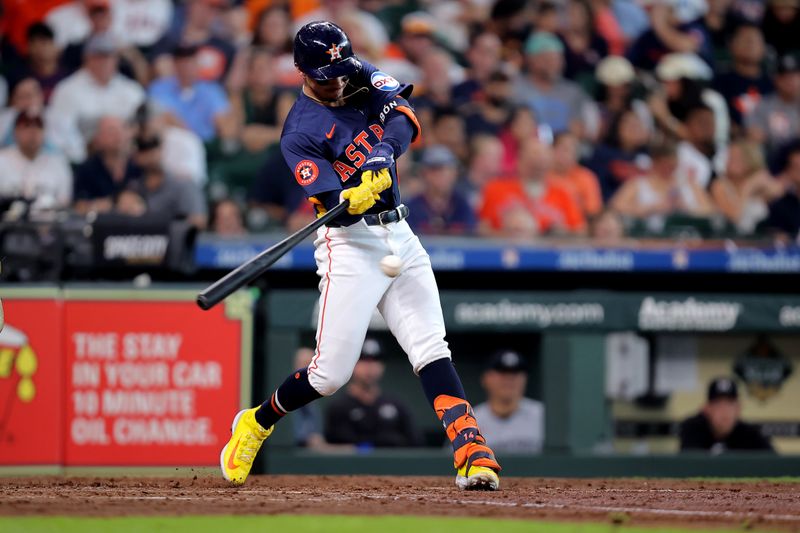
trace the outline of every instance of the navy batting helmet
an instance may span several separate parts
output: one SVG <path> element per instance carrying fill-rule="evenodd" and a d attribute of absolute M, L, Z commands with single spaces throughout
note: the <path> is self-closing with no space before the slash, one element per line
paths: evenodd
<path fill-rule="evenodd" d="M 294 60 L 297 67 L 310 78 L 317 80 L 325 80 L 355 74 L 361 67 L 361 63 L 353 53 L 350 41 L 344 31 L 338 26 L 330 22 L 322 21 L 305 24 L 297 33 L 294 40 Z"/>

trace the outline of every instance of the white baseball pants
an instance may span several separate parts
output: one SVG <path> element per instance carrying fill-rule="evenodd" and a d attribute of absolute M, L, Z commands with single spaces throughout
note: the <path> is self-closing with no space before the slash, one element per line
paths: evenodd
<path fill-rule="evenodd" d="M 331 395 L 348 382 L 360 354 L 373 311 L 377 307 L 389 328 L 407 355 L 415 373 L 433 361 L 452 357 L 446 342 L 444 323 L 438 291 L 428 254 L 405 221 L 379 226 L 368 226 L 363 220 L 351 226 L 339 228 L 320 227 L 315 242 L 315 258 L 321 280 L 315 355 L 309 367 L 309 383 L 323 396 Z M 390 278 L 380 270 L 379 261 L 390 253 L 399 256 L 405 262 L 398 277 Z"/>

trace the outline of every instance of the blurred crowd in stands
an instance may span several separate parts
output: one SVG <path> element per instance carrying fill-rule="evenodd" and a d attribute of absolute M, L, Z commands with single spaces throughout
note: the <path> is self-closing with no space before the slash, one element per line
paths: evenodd
<path fill-rule="evenodd" d="M 412 101 L 423 129 L 422 139 L 398 162 L 403 198 L 412 211 L 408 222 L 422 234 L 476 235 L 530 239 L 540 236 L 590 236 L 608 242 L 628 236 L 673 236 L 689 229 L 698 236 L 771 237 L 794 242 L 800 228 L 800 0 L 295 0 L 2 0 L 2 65 L 0 89 L 0 197 L 25 197 L 39 210 L 71 207 L 78 213 L 114 211 L 135 217 L 153 213 L 189 219 L 194 225 L 227 236 L 302 226 L 315 216 L 281 156 L 278 142 L 284 119 L 303 83 L 291 59 L 295 30 L 310 20 L 333 20 L 346 30 L 357 54 L 402 81 L 415 84 Z"/>

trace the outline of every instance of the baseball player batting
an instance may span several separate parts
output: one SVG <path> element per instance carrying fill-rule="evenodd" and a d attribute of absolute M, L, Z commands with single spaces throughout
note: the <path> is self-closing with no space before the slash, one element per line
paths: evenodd
<path fill-rule="evenodd" d="M 294 371 L 262 405 L 240 411 L 233 420 L 231 437 L 219 456 L 224 478 L 236 485 L 244 484 L 258 451 L 281 417 L 321 397 L 332 395 L 349 380 L 364 341 L 372 313 L 376 306 L 407 356 L 453 446 L 457 487 L 468 490 L 497 490 L 500 467 L 480 431 L 450 357 L 437 287 L 428 255 L 405 220 L 409 209 L 401 203 L 395 163 L 421 131 L 408 99 L 413 89 L 354 55 L 350 41 L 341 28 L 331 22 L 312 22 L 299 29 L 294 41 L 294 60 L 304 79 L 302 92 L 286 119 L 281 138 L 281 150 L 295 178 L 317 210 L 318 217 L 347 199 L 348 210 L 317 231 L 315 258 L 318 268 L 320 296 L 315 355 L 309 367 Z M 382 273 L 378 263 L 388 254 L 401 257 L 403 266 L 394 278 Z"/>

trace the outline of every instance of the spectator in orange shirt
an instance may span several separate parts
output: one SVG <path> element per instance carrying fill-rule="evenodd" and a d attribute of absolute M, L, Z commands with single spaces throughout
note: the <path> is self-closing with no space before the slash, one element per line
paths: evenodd
<path fill-rule="evenodd" d="M 585 220 L 578 205 L 571 194 L 562 187 L 545 178 L 552 169 L 552 147 L 534 140 L 528 140 L 522 145 L 519 156 L 518 179 L 498 179 L 488 183 L 483 191 L 483 201 L 479 215 L 484 233 L 517 237 L 532 237 L 545 234 L 584 233 L 586 229 Z"/>
<path fill-rule="evenodd" d="M 563 187 L 572 193 L 584 216 L 592 217 L 598 214 L 602 209 L 602 197 L 597 177 L 592 171 L 578 163 L 578 142 L 576 137 L 568 132 L 562 132 L 555 136 L 553 147 L 553 170 L 547 175 L 548 180 Z"/>

